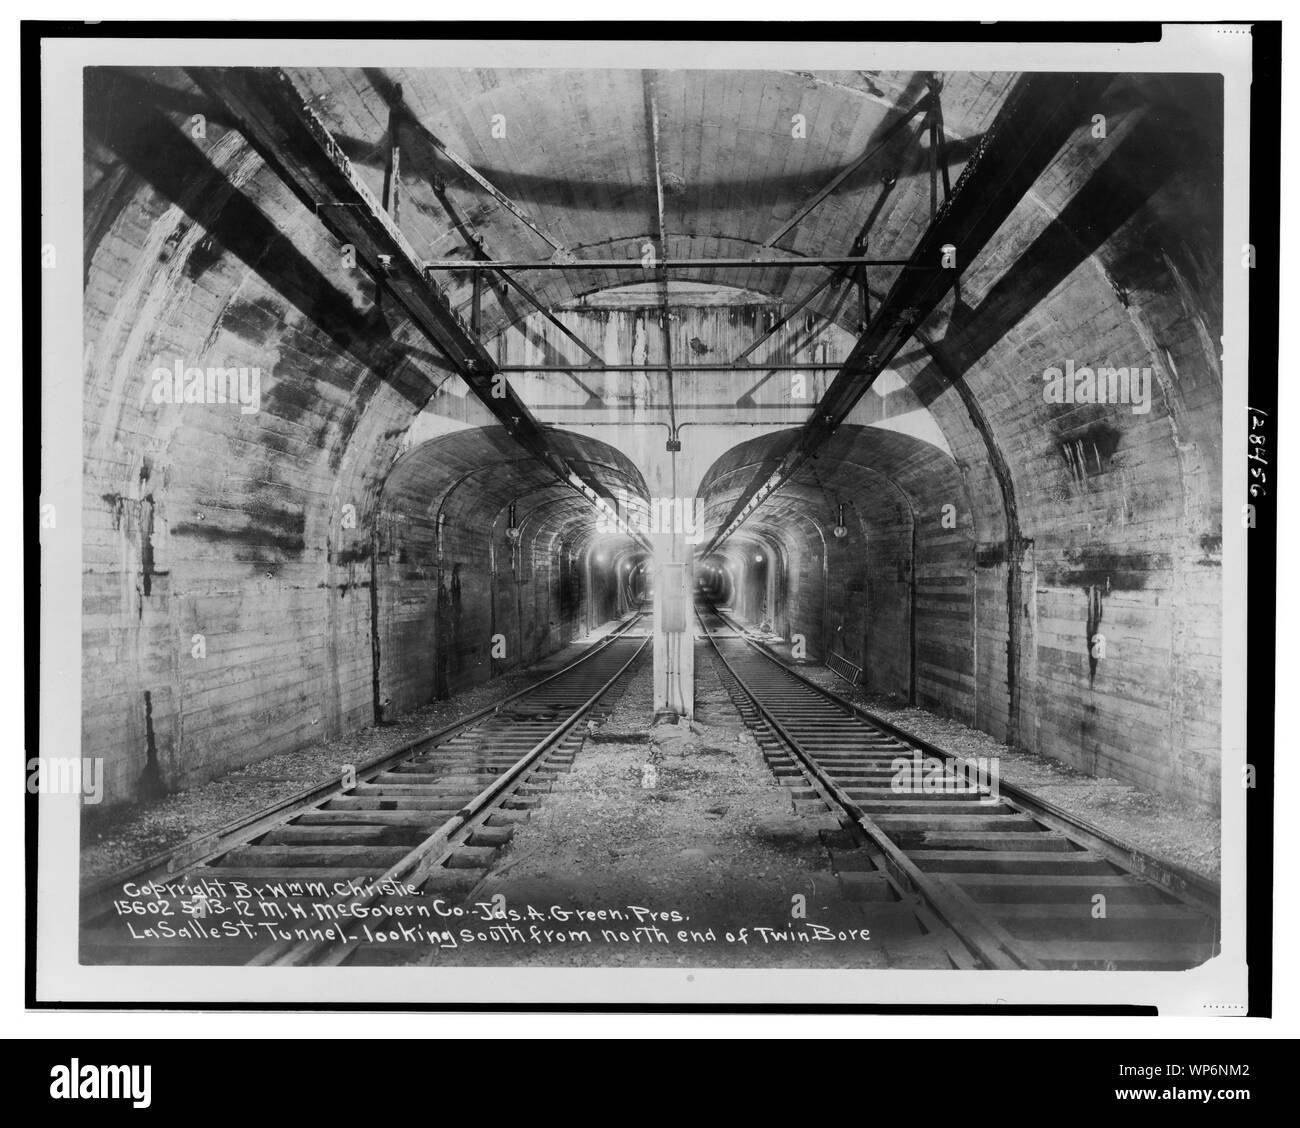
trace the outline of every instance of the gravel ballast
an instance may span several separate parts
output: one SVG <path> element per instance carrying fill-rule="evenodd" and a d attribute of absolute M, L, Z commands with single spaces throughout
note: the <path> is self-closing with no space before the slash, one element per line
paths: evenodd
<path fill-rule="evenodd" d="M 438 730 L 525 687 L 574 660 L 617 626 L 609 623 L 530 668 L 506 674 L 444 701 L 434 702 L 382 726 L 374 726 L 291 753 L 272 756 L 234 770 L 218 778 L 153 800 L 107 808 L 83 806 L 81 825 L 81 879 L 83 883 L 121 871 L 138 862 L 286 798 L 317 782 L 338 777 L 345 765 L 358 765 L 387 753 L 424 734 Z"/>
<path fill-rule="evenodd" d="M 579 923 L 589 940 L 515 945 L 476 945 L 428 962 L 563 967 L 882 967 L 940 963 L 931 943 L 920 936 L 910 910 L 896 903 L 858 902 L 843 895 L 827 843 L 839 836 L 839 824 L 828 812 L 796 814 L 791 792 L 778 783 L 724 691 L 704 643 L 696 643 L 696 722 L 650 724 L 651 670 L 648 663 L 634 674 L 614 711 L 577 753 L 573 766 L 515 833 L 507 852 L 472 899 L 489 904 L 495 896 L 530 922 L 529 913 L 623 913 L 624 919 Z M 637 907 L 647 910 L 666 940 L 634 936 Z"/>
<path fill-rule="evenodd" d="M 822 665 L 791 661 L 788 643 L 772 634 L 758 636 L 764 645 L 793 666 L 806 678 L 926 741 L 960 757 L 997 757 L 1000 778 L 1030 791 L 1042 799 L 1153 856 L 1219 881 L 1221 829 L 1220 818 L 1173 796 L 1155 794 L 1111 778 L 1091 776 L 1060 761 L 1033 752 L 1014 750 L 986 733 L 906 703 L 895 696 L 869 692 L 852 685 Z"/>

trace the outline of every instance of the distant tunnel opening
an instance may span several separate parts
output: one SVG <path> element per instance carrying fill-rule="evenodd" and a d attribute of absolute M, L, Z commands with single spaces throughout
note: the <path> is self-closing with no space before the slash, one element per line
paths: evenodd
<path fill-rule="evenodd" d="M 633 608 L 645 592 L 640 568 L 646 553 L 624 534 L 601 531 L 598 515 L 583 497 L 554 478 L 534 460 L 509 453 L 510 440 L 499 427 L 462 431 L 427 441 L 400 457 L 382 486 L 374 516 L 376 607 L 374 629 L 379 653 L 378 716 L 382 721 L 535 662 Z M 645 491 L 638 471 L 621 453 L 597 441 L 568 436 L 556 439 L 573 456 L 635 496 Z"/>

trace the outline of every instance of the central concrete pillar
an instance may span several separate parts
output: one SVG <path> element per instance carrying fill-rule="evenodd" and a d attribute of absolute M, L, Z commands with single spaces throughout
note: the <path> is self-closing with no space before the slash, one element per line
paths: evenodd
<path fill-rule="evenodd" d="M 656 534 L 651 538 L 655 546 L 654 577 L 654 713 L 658 715 L 667 712 L 693 719 L 694 655 L 694 586 L 692 554 L 681 535 Z"/>

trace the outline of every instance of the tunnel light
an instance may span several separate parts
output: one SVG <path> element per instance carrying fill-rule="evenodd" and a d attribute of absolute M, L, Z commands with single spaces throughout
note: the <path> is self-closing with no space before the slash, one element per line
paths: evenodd
<path fill-rule="evenodd" d="M 760 552 L 759 554 L 755 554 L 754 559 L 755 563 L 763 563 L 764 557 Z"/>
<path fill-rule="evenodd" d="M 844 513 L 844 506 L 841 502 L 838 507 L 837 522 L 832 531 L 835 538 L 840 539 L 844 538 L 847 534 L 848 530 L 845 524 Z"/>
<path fill-rule="evenodd" d="M 602 564 L 606 562 L 607 558 L 606 554 L 602 553 L 598 553 L 595 558 L 596 562 Z"/>

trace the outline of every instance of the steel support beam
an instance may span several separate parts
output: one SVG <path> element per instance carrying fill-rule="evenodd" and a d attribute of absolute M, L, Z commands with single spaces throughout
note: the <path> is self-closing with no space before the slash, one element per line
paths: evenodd
<path fill-rule="evenodd" d="M 656 198 L 656 223 L 660 258 L 666 256 L 668 235 L 666 225 L 660 142 L 660 129 L 655 72 L 644 72 L 644 83 L 648 105 L 652 165 Z M 669 279 L 666 267 L 656 270 L 660 293 L 660 320 L 666 389 L 670 419 L 670 434 L 667 444 L 667 452 L 674 453 L 681 449 L 677 433 L 675 401 L 673 378 L 672 331 L 669 316 Z"/>
<path fill-rule="evenodd" d="M 337 239 L 354 247 L 357 261 L 404 307 L 416 326 L 446 355 L 456 372 L 505 429 L 530 454 L 573 489 L 583 494 L 601 513 L 613 512 L 591 483 L 553 449 L 541 424 L 512 390 L 485 347 L 426 274 L 421 260 L 387 212 L 355 172 L 349 159 L 282 70 L 260 69 L 196 69 L 189 74 L 204 92 L 228 110 L 251 145 Z"/>
<path fill-rule="evenodd" d="M 489 258 L 483 258 L 484 265 L 497 273 L 506 285 L 512 288 L 540 313 L 545 319 L 553 325 L 567 338 L 579 347 L 590 359 L 596 368 L 605 367 L 602 357 L 558 318 L 550 308 L 544 305 L 540 299 L 509 273 L 498 266 Z M 571 371 L 574 367 L 583 368 L 584 364 L 556 369 L 560 371 Z M 477 280 L 478 271 L 476 267 L 474 276 Z"/>
<path fill-rule="evenodd" d="M 481 337 L 482 322 L 483 269 L 477 264 L 492 265 L 494 261 L 485 249 L 482 241 L 459 214 L 447 195 L 445 183 L 438 177 L 430 181 L 430 186 L 451 221 L 459 231 L 475 258 L 467 265 L 471 272 L 471 329 L 476 337 Z M 583 350 L 597 364 L 603 363 L 600 356 L 563 324 L 531 291 L 505 271 L 492 268 L 502 281 L 503 289 L 512 288 Z"/>
<path fill-rule="evenodd" d="M 930 108 L 933 97 L 933 91 L 921 98 L 909 111 L 889 125 L 873 145 L 843 169 L 804 204 L 781 227 L 765 240 L 763 247 L 774 247 L 779 240 L 805 218 L 822 202 L 832 194 L 853 174 L 863 165 L 886 147 L 893 137 L 903 129 L 914 117 Z"/>
<path fill-rule="evenodd" d="M 694 651 L 688 607 L 693 597 L 692 554 L 681 530 L 657 533 L 653 575 L 655 584 L 652 701 L 655 717 L 668 713 L 692 719 L 694 715 Z M 681 448 L 677 427 L 673 373 L 672 323 L 669 314 L 669 274 L 667 268 L 658 265 L 656 275 L 660 304 L 660 326 L 663 352 L 669 436 L 666 442 L 674 500 L 677 493 L 677 454 Z M 655 218 L 658 241 L 658 259 L 662 260 L 668 251 L 660 135 L 660 124 L 655 72 L 643 72 L 655 202 Z"/>
<path fill-rule="evenodd" d="M 556 254 L 566 258 L 570 253 L 567 247 L 538 224 L 520 205 L 490 182 L 467 160 L 449 148 L 420 120 L 403 99 L 401 85 L 385 89 L 382 82 L 375 86 L 376 92 L 388 102 L 391 114 L 398 115 L 408 127 L 411 135 L 451 163 L 537 236 L 553 248 Z"/>
<path fill-rule="evenodd" d="M 842 278 L 842 272 L 837 270 L 825 278 L 792 308 L 735 358 L 735 365 L 747 365 L 749 356 L 786 326 L 823 291 Z"/>
<path fill-rule="evenodd" d="M 704 551 L 711 552 L 732 535 L 764 500 L 783 485 L 825 443 L 913 333 L 954 286 L 962 270 L 971 264 L 1079 125 L 1088 118 L 1113 75 L 1092 73 L 1075 75 L 1032 73 L 1020 77 L 910 258 L 913 267 L 900 274 L 810 418 L 770 476 L 756 475 L 734 505 L 730 518 Z M 956 266 L 935 271 L 949 245 L 956 253 Z"/>

